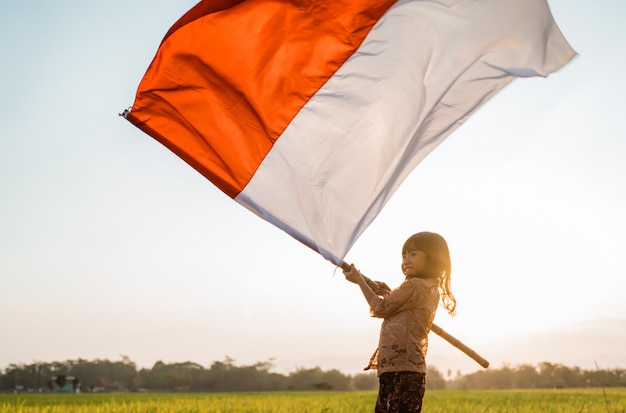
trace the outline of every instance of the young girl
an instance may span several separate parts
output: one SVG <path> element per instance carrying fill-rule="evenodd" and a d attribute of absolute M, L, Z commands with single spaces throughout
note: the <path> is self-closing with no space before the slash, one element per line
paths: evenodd
<path fill-rule="evenodd" d="M 359 285 L 370 307 L 370 315 L 384 319 L 381 328 L 378 348 L 372 357 L 366 370 L 371 368 L 376 369 L 379 379 L 379 390 L 375 411 L 377 413 L 421 412 L 426 380 L 426 368 L 425 357 L 427 349 L 428 337 L 440 299 L 442 305 L 451 316 L 455 314 L 456 300 L 452 293 L 450 285 L 451 263 L 448 246 L 444 238 L 433 232 L 420 232 L 408 238 L 403 247 L 401 268 L 406 280 L 396 289 L 391 291 L 384 283 L 377 283 L 364 276 L 352 265 L 344 274 L 347 280 Z"/>

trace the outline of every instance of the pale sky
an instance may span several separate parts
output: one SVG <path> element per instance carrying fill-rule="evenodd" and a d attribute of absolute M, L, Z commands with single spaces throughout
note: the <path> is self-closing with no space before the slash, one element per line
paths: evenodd
<path fill-rule="evenodd" d="M 358 374 L 377 345 L 380 320 L 369 318 L 367 305 L 357 287 L 319 255 L 235 203 L 184 162 L 117 114 L 132 104 L 136 88 L 166 31 L 196 0 L 151 0 L 92 2 L 69 0 L 58 2 L 4 2 L 0 7 L 0 37 L 2 97 L 0 104 L 0 368 L 20 362 L 129 357 L 143 368 L 158 362 L 195 361 L 205 366 L 229 356 L 240 366 L 272 358 L 277 372 L 288 373 L 299 367 L 335 369 Z M 439 232 L 449 241 L 453 261 L 452 286 L 458 300 L 458 315 L 453 319 L 440 309 L 435 322 L 486 358 L 495 367 L 549 361 L 588 369 L 626 367 L 626 182 L 626 83 L 622 78 L 626 63 L 626 3 L 621 0 L 549 0 L 552 12 L 563 33 L 579 56 L 549 78 L 518 79 L 493 98 L 419 165 L 345 258 L 365 274 L 395 287 L 401 283 L 400 248 L 410 234 L 424 230 Z M 427 362 L 445 372 L 474 372 L 482 367 L 432 333 Z"/>

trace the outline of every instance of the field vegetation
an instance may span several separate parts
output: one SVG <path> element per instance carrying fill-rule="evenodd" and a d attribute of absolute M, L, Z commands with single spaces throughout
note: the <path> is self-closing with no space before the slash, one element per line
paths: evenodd
<path fill-rule="evenodd" d="M 13 364 L 0 371 L 0 413 L 166 413 L 288 413 L 311 412 L 330 413 L 372 412 L 376 397 L 377 379 L 374 373 L 347 375 L 337 370 L 329 370 L 300 368 L 287 375 L 275 373 L 271 361 L 260 362 L 247 366 L 237 366 L 231 358 L 215 362 L 208 368 L 192 362 L 166 364 L 158 361 L 151 369 L 139 369 L 126 356 L 118 361 L 81 359 L 50 363 Z M 429 413 L 444 412 L 448 413 L 529 412 L 626 413 L 626 369 L 588 370 L 543 362 L 539 366 L 524 365 L 515 367 L 507 366 L 482 370 L 466 375 L 443 374 L 434 367 L 429 367 L 427 392 L 424 402 L 424 411 Z"/>
<path fill-rule="evenodd" d="M 211 393 L 111 393 L 89 394 L 0 394 L 0 413 L 163 413 L 167 412 L 178 413 L 296 413 L 300 412 L 331 413 L 371 412 L 376 398 L 376 391 L 337 392 L 333 391 L 312 391 L 306 392 Z M 432 390 L 427 392 L 424 403 L 424 411 L 431 413 L 471 413 L 500 412 L 513 413 L 517 412 L 566 413 L 626 413 L 626 388 L 614 388 L 609 390 L 603 389 L 481 390 L 466 391 Z"/>

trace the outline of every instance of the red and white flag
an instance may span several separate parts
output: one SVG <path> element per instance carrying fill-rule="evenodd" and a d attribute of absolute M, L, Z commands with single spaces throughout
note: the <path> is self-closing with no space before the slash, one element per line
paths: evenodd
<path fill-rule="evenodd" d="M 133 107 L 124 114 L 128 120 L 178 155 L 236 201 L 339 265 L 346 254 L 413 168 L 472 113 L 515 77 L 545 76 L 566 64 L 575 54 L 555 24 L 545 0 L 212 0 L 199 2 L 170 29 L 139 86 Z"/>

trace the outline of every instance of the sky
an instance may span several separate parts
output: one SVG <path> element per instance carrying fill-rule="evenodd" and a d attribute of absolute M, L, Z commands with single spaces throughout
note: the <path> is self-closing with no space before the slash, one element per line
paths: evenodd
<path fill-rule="evenodd" d="M 0 261 L 0 370 L 12 363 L 50 362 L 81 358 L 119 360 L 126 355 L 140 367 L 150 368 L 155 362 L 196 362 L 207 367 L 229 356 L 237 366 L 272 360 L 274 371 L 286 374 L 300 368 L 338 369 L 351 375 L 361 372 L 377 344 L 380 320 L 371 318 L 361 293 L 330 262 L 231 200 L 167 149 L 117 115 L 133 103 L 135 91 L 165 32 L 196 0 L 77 1 L 3 2 L 0 6 Z M 626 125 L 625 120 L 626 4 L 621 0 L 549 0 L 554 19 L 579 56 L 548 78 L 516 79 L 478 111 L 417 167 L 345 257 L 367 275 L 395 287 L 403 281 L 400 269 L 401 245 L 410 234 L 428 229 L 446 237 L 453 257 L 452 287 L 459 303 L 456 318 L 439 309 L 435 322 L 489 361 L 492 368 L 549 362 L 584 368 L 626 368 L 626 265 L 623 252 L 626 247 Z M 432 333 L 427 362 L 450 376 L 483 370 L 477 363 Z"/>

